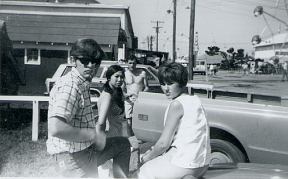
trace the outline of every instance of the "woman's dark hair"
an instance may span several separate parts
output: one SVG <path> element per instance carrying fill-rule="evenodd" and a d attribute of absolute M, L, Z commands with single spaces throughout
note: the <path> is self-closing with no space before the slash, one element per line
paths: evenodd
<path fill-rule="evenodd" d="M 165 83 L 169 84 L 175 82 L 177 82 L 181 88 L 186 86 L 188 81 L 188 72 L 187 70 L 184 66 L 180 64 L 175 62 L 170 62 L 172 63 L 165 63 L 160 66 L 158 70 L 158 76 L 160 84 L 164 84 Z"/>
<path fill-rule="evenodd" d="M 107 80 L 105 84 L 103 86 L 103 90 L 108 93 L 111 94 L 113 102 L 114 100 L 120 109 L 121 108 L 122 110 L 121 115 L 124 111 L 124 106 L 123 93 L 122 88 L 116 88 L 112 89 L 109 84 L 109 81 L 112 75 L 119 71 L 121 71 L 125 76 L 125 69 L 118 65 L 112 65 L 107 69 L 106 76 Z"/>

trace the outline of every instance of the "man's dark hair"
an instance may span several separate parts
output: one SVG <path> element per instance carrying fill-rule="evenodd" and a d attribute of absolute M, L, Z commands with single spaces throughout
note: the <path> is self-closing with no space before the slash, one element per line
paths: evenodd
<path fill-rule="evenodd" d="M 165 63 L 160 66 L 158 70 L 158 76 L 160 84 L 164 84 L 166 83 L 168 84 L 177 82 L 181 88 L 187 85 L 188 79 L 188 72 L 186 68 L 182 65 L 178 63 L 174 62 L 170 62 L 172 63 Z"/>
<path fill-rule="evenodd" d="M 76 58 L 85 58 L 95 60 L 99 63 L 101 63 L 101 61 L 105 56 L 105 54 L 98 43 L 93 39 L 85 38 L 81 38 L 83 39 L 79 39 L 72 45 L 71 52 L 71 56 L 75 57 Z"/>
<path fill-rule="evenodd" d="M 128 55 L 127 62 L 129 60 L 133 60 L 137 62 L 137 57 L 134 55 L 130 55 L 129 57 Z"/>

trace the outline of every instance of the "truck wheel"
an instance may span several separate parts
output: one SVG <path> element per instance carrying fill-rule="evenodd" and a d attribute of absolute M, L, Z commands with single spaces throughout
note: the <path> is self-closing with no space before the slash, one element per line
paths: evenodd
<path fill-rule="evenodd" d="M 101 93 L 99 90 L 95 89 L 90 89 L 90 95 L 91 97 L 95 97 L 99 98 L 100 97 L 100 93 Z"/>
<path fill-rule="evenodd" d="M 93 97 L 99 98 L 101 93 L 99 90 L 95 89 L 90 89 L 90 95 L 91 99 Z M 98 109 L 97 104 L 92 104 L 92 109 L 97 109 L 97 107 Z"/>
<path fill-rule="evenodd" d="M 221 140 L 217 139 L 211 139 L 210 143 L 211 145 L 211 151 L 210 164 L 223 163 L 244 163 L 246 162 L 246 158 L 244 154 L 236 147 L 232 144 L 226 141 Z"/>

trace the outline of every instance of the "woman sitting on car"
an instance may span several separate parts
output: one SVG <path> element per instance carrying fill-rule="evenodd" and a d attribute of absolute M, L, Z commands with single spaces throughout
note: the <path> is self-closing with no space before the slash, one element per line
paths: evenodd
<path fill-rule="evenodd" d="M 143 165 L 139 169 L 135 176 L 144 179 L 153 178 L 182 178 L 188 175 L 197 178 L 202 177 L 207 171 L 210 160 L 210 155 L 211 149 L 210 145 L 209 128 L 208 122 L 203 108 L 201 102 L 197 96 L 193 96 L 183 93 L 185 89 L 188 79 L 188 71 L 180 64 L 174 62 L 172 63 L 163 64 L 158 71 L 158 76 L 161 87 L 167 98 L 172 100 L 166 110 L 164 120 L 164 129 L 162 135 L 153 147 L 144 154 L 140 156 L 140 161 Z"/>

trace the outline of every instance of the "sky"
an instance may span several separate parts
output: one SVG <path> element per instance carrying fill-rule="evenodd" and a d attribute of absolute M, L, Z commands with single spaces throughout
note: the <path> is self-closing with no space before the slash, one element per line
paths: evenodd
<path fill-rule="evenodd" d="M 236 50 L 241 48 L 245 50 L 244 53 L 248 53 L 248 55 L 252 55 L 253 47 L 251 40 L 254 35 L 259 35 L 264 39 L 272 34 L 278 33 L 278 29 L 283 30 L 286 25 L 267 15 L 255 17 L 253 13 L 254 9 L 258 6 L 262 6 L 264 11 L 283 21 L 287 19 L 287 13 L 285 10 L 285 0 L 196 0 L 195 11 L 195 19 L 194 32 L 198 32 L 198 38 L 199 50 L 198 55 L 203 55 L 209 46 L 218 46 L 222 52 L 232 47 Z M 159 21 L 158 47 L 158 51 L 169 52 L 169 55 L 172 55 L 173 24 L 173 13 L 167 13 L 167 9 L 173 11 L 173 0 L 98 0 L 100 3 L 110 5 L 121 5 L 128 6 L 131 16 L 134 35 L 138 37 L 138 48 L 148 50 L 147 37 L 153 36 L 156 38 L 156 22 Z M 191 0 L 177 0 L 176 21 L 176 48 L 177 56 L 188 56 L 189 50 L 190 12 Z M 156 40 L 153 43 L 153 50 L 156 51 Z"/>

